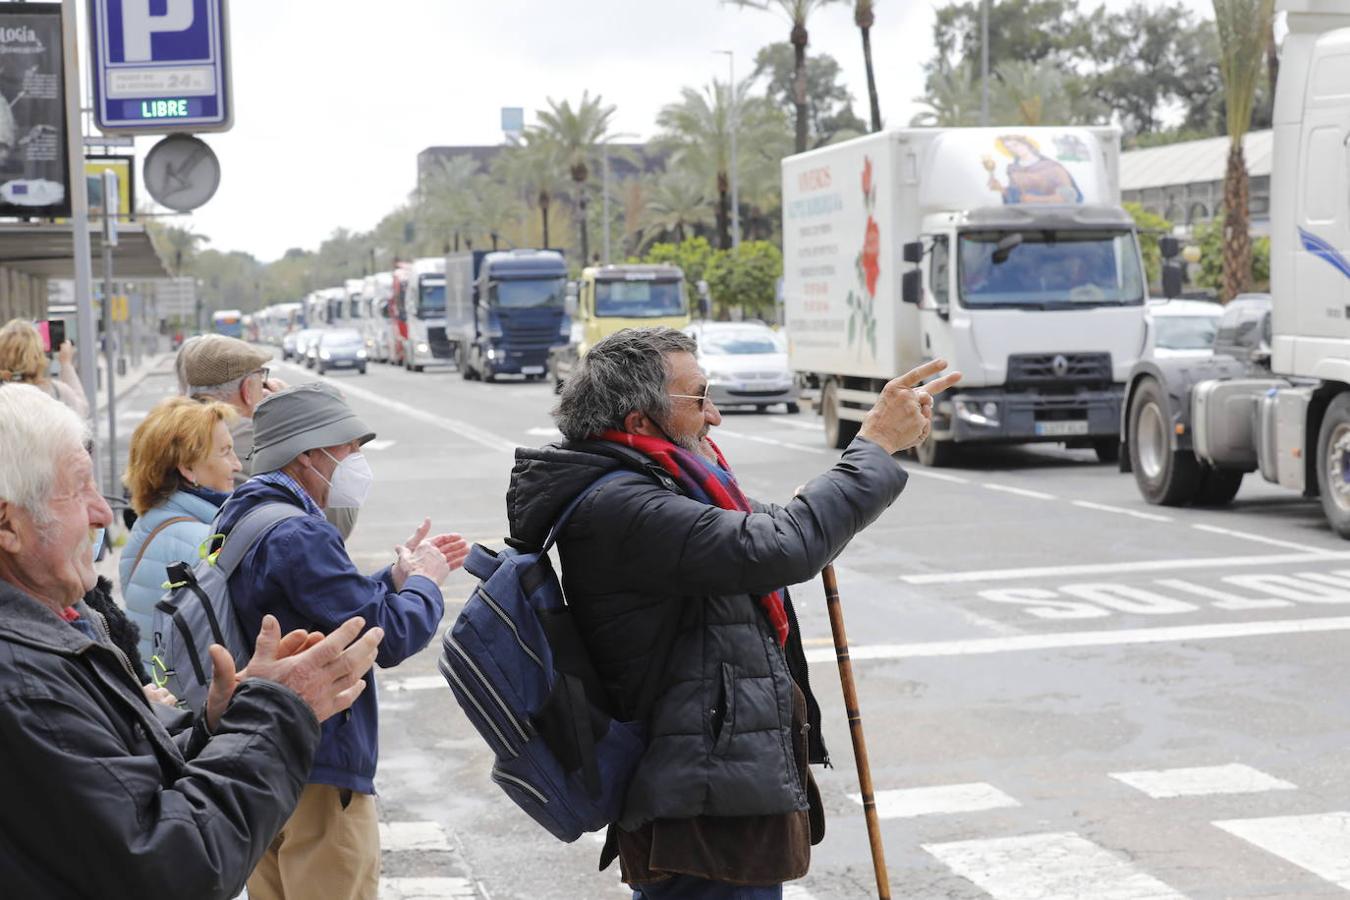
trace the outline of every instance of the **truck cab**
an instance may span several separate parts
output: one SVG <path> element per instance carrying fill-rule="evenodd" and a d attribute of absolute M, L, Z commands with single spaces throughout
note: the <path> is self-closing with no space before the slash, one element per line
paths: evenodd
<path fill-rule="evenodd" d="M 548 370 L 556 392 L 560 391 L 576 362 L 598 341 L 624 328 L 663 327 L 682 330 L 691 320 L 688 297 L 682 270 L 676 266 L 633 264 L 586 267 L 575 287 L 575 297 L 569 287 L 567 310 L 571 325 L 568 344 L 552 348 L 549 357 Z"/>
<path fill-rule="evenodd" d="M 447 258 L 445 265 L 452 282 L 452 314 L 461 322 L 458 346 L 460 370 L 465 379 L 491 381 L 501 374 L 517 374 L 529 379 L 544 379 L 550 349 L 569 341 L 570 328 L 565 312 L 567 269 L 561 253 L 550 250 L 515 249 L 508 251 L 477 252 Z"/>
<path fill-rule="evenodd" d="M 413 261 L 405 270 L 401 285 L 402 291 L 400 309 L 407 328 L 400 356 L 405 369 L 421 373 L 429 365 L 450 365 L 455 362 L 455 348 L 447 335 L 447 294 L 444 258 L 421 258 Z"/>

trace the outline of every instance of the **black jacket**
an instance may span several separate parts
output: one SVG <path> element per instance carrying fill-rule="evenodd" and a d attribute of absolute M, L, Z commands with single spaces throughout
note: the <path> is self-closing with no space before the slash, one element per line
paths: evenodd
<path fill-rule="evenodd" d="M 752 514 L 719 509 L 683 495 L 669 476 L 647 458 L 606 442 L 519 449 L 507 500 L 512 539 L 519 546 L 537 547 L 564 506 L 603 472 L 621 466 L 634 475 L 609 482 L 582 502 L 559 540 L 563 584 L 584 642 L 620 717 L 633 718 L 648 668 L 658 665 L 662 681 L 649 720 L 649 746 L 630 786 L 620 826 L 630 831 L 656 818 L 773 815 L 807 808 L 807 800 L 792 752 L 791 730 L 794 676 L 814 710 L 798 635 L 782 649 L 755 596 L 814 578 L 862 528 L 874 521 L 900 494 L 907 475 L 883 449 L 858 438 L 834 468 L 808 483 L 786 506 L 758 505 Z M 666 610 L 677 610 L 673 630 Z"/>
<path fill-rule="evenodd" d="M 319 740 L 319 725 L 300 697 L 280 685 L 252 678 L 240 686 L 213 736 L 201 724 L 171 736 L 145 699 L 123 656 L 109 645 L 92 641 L 45 606 L 0 581 L 0 797 L 0 895 L 8 897 L 75 898 L 142 897 L 193 900 L 234 898 L 297 802 Z M 75 608 L 90 619 L 98 615 L 80 602 Z"/>

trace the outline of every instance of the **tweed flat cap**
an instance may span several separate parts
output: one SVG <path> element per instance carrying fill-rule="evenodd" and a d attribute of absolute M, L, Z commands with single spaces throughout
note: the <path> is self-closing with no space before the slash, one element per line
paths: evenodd
<path fill-rule="evenodd" d="M 324 382 L 311 382 L 295 386 L 271 395 L 260 403 L 253 414 L 254 446 L 250 456 L 252 474 L 256 475 L 279 470 L 301 453 L 319 448 L 336 446 L 358 439 L 363 445 L 376 436 L 352 411 L 338 390 Z"/>
<path fill-rule="evenodd" d="M 186 382 L 191 387 L 212 387 L 233 381 L 261 368 L 272 358 L 270 353 L 258 349 L 241 340 L 221 335 L 204 335 L 190 347 L 182 348 L 188 352 L 184 359 L 183 370 Z"/>

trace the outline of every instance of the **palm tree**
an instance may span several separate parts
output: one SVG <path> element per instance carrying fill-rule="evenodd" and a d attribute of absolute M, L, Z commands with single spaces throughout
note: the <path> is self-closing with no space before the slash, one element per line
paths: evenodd
<path fill-rule="evenodd" d="M 946 67 L 941 71 L 931 74 L 928 81 L 928 95 L 913 99 L 929 108 L 910 119 L 913 126 L 934 126 L 945 127 L 978 125 L 980 119 L 981 93 L 971 65 L 964 61 L 953 67 Z"/>
<path fill-rule="evenodd" d="M 692 228 L 707 223 L 708 198 L 700 182 L 685 172 L 671 171 L 663 174 L 652 185 L 645 204 L 643 219 L 643 243 L 662 234 L 671 234 L 677 242 L 682 242 Z"/>
<path fill-rule="evenodd" d="M 875 80 L 870 40 L 870 31 L 875 23 L 875 0 L 855 0 L 854 13 L 854 20 L 861 33 L 870 106 L 872 132 L 879 132 L 882 128 L 878 95 Z"/>
<path fill-rule="evenodd" d="M 806 70 L 806 49 L 809 37 L 807 22 L 810 14 L 817 9 L 842 0 L 722 0 L 740 7 L 746 7 L 767 11 L 776 9 L 786 15 L 791 23 L 790 41 L 794 50 L 795 68 L 793 90 L 796 109 L 795 124 L 795 149 L 798 154 L 808 150 L 809 130 Z"/>
<path fill-rule="evenodd" d="M 469 156 L 463 155 L 442 160 L 441 165 L 429 175 L 421 187 L 417 211 L 417 220 L 422 232 L 417 243 L 425 247 L 440 247 L 454 234 L 471 240 L 478 230 L 478 200 L 474 183 L 481 178 L 478 162 Z"/>
<path fill-rule="evenodd" d="M 210 238 L 186 228 L 177 226 L 160 226 L 156 224 L 149 228 L 153 246 L 166 264 L 172 263 L 170 267 L 175 277 L 181 276 L 185 266 L 190 266 L 197 253 L 198 245 L 210 242 Z"/>
<path fill-rule="evenodd" d="M 745 148 L 737 157 L 738 176 L 742 183 L 752 180 L 757 167 L 762 167 L 768 153 L 775 156 L 774 167 L 785 149 L 782 114 L 765 98 L 749 96 L 754 79 L 746 79 L 736 86 L 734 102 L 728 85 L 715 81 L 701 92 L 689 87 L 681 89 L 681 101 L 664 106 L 658 114 L 657 125 L 664 130 L 656 142 L 675 151 L 670 168 L 687 174 L 715 192 L 717 201 L 715 209 L 719 246 L 725 250 L 731 248 L 730 217 L 731 122 L 735 122 L 738 148 Z"/>
<path fill-rule="evenodd" d="M 550 228 L 550 213 L 554 199 L 566 193 L 566 167 L 557 146 L 542 129 L 532 128 L 527 131 L 525 143 L 504 153 L 501 160 L 499 171 L 504 180 L 520 191 L 540 211 L 543 248 L 551 247 Z"/>
<path fill-rule="evenodd" d="M 606 139 L 610 126 L 610 121 L 617 107 L 603 105 L 601 96 L 591 97 L 586 90 L 575 110 L 568 101 L 557 102 L 548 98 L 549 109 L 537 111 L 539 127 L 546 139 L 554 145 L 570 175 L 575 187 L 580 214 L 581 240 L 581 253 L 583 265 L 590 263 L 587 222 L 588 180 L 596 146 Z"/>
<path fill-rule="evenodd" d="M 1249 288 L 1251 283 L 1252 252 L 1249 228 L 1249 182 L 1242 142 L 1250 127 L 1257 85 L 1262 72 L 1274 0 L 1212 0 L 1220 45 L 1220 71 L 1224 85 L 1228 135 L 1230 143 L 1224 189 L 1224 239 L 1222 296 L 1225 302 Z"/>

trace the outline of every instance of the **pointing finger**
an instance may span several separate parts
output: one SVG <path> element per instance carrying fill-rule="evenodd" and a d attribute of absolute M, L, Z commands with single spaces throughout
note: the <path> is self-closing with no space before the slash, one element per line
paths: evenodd
<path fill-rule="evenodd" d="M 932 377 L 946 369 L 947 365 L 946 361 L 942 359 L 935 359 L 911 370 L 895 379 L 892 383 L 904 387 L 912 388 L 920 384 L 925 379 Z"/>
<path fill-rule="evenodd" d="M 962 373 L 958 371 L 953 371 L 923 386 L 923 390 L 930 395 L 935 395 L 943 392 L 959 382 L 962 378 Z"/>

